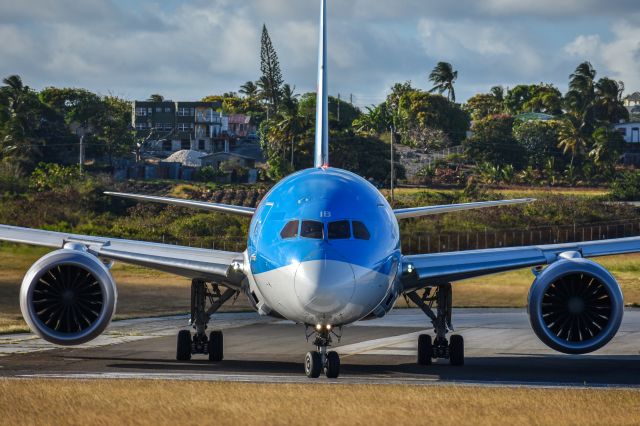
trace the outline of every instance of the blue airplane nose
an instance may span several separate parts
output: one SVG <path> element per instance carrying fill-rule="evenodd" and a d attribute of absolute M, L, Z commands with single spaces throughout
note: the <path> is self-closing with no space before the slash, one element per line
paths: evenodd
<path fill-rule="evenodd" d="M 355 279 L 354 272 L 350 264 L 342 257 L 334 255 L 329 257 L 325 251 L 318 251 L 308 256 L 298 265 L 295 275 L 295 288 L 296 296 L 306 310 L 315 314 L 335 314 L 342 310 L 351 300 L 355 291 Z"/>

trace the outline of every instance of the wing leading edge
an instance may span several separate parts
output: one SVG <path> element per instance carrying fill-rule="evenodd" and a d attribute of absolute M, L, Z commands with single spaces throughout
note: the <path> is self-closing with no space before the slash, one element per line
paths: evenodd
<path fill-rule="evenodd" d="M 62 248 L 69 243 L 78 243 L 86 246 L 89 252 L 100 258 L 147 267 L 171 273 L 193 279 L 201 279 L 219 282 L 234 287 L 238 286 L 243 276 L 241 271 L 243 263 L 242 253 L 188 247 L 120 239 L 88 236 L 41 230 L 0 225 L 0 241 L 5 241 L 56 248 Z"/>
<path fill-rule="evenodd" d="M 536 200 L 532 198 L 524 198 L 522 199 L 518 199 L 491 201 L 476 202 L 468 203 L 432 206 L 395 209 L 394 213 L 397 219 L 404 219 L 458 211 L 477 209 L 500 206 L 521 204 L 534 202 Z"/>
<path fill-rule="evenodd" d="M 403 276 L 403 283 L 405 291 L 415 290 L 426 286 L 443 284 L 465 279 L 516 269 L 549 264 L 555 262 L 562 253 L 574 251 L 579 253 L 586 258 L 640 252 L 640 237 L 625 238 L 574 243 L 489 249 L 404 256 L 403 260 L 405 272 Z"/>
<path fill-rule="evenodd" d="M 250 217 L 255 213 L 255 208 L 248 207 L 214 203 L 175 198 L 155 196 L 146 195 L 111 192 L 105 192 L 105 195 L 142 201 L 159 203 L 191 208 L 195 208 L 209 211 L 233 214 Z"/>

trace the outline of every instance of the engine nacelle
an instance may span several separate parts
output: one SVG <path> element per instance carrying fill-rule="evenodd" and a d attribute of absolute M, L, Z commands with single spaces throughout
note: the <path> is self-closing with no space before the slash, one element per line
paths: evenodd
<path fill-rule="evenodd" d="M 621 323 L 624 309 L 623 296 L 620 287 L 614 277 L 602 266 L 590 260 L 581 258 L 578 253 L 564 253 L 560 259 L 545 269 L 537 276 L 530 289 L 528 299 L 528 309 L 530 322 L 535 333 L 546 345 L 560 352 L 571 354 L 583 354 L 597 350 L 609 342 L 615 335 Z"/>
<path fill-rule="evenodd" d="M 80 246 L 73 246 L 47 254 L 36 262 L 26 274 L 23 280 L 20 293 L 20 304 L 23 317 L 33 332 L 49 342 L 60 345 L 78 345 L 91 340 L 101 334 L 110 322 L 115 310 L 117 295 L 116 286 L 108 269 L 99 259 L 88 253 Z"/>

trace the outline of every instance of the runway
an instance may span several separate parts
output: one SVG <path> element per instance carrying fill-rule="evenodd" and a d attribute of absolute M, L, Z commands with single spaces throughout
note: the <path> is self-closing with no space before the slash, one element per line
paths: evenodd
<path fill-rule="evenodd" d="M 224 330 L 224 362 L 211 364 L 204 356 L 197 355 L 189 362 L 175 361 L 175 337 L 179 329 L 188 328 L 186 316 L 120 321 L 112 324 L 105 335 L 86 345 L 73 348 L 60 348 L 52 346 L 30 334 L 0 336 L 0 376 L 17 378 L 36 377 L 79 378 L 123 378 L 301 383 L 350 383 L 427 385 L 452 383 L 467 384 L 529 386 L 569 386 L 640 387 L 640 309 L 627 309 L 618 335 L 604 348 L 592 354 L 579 356 L 562 355 L 549 349 L 539 341 L 529 327 L 525 309 L 454 309 L 454 331 L 464 336 L 466 360 L 464 367 L 451 367 L 446 360 L 438 360 L 431 366 L 415 365 L 417 337 L 420 333 L 432 331 L 424 314 L 417 309 L 398 309 L 381 319 L 358 323 L 344 328 L 341 342 L 334 342 L 334 349 L 341 354 L 341 376 L 336 380 L 321 379 L 311 380 L 304 376 L 302 363 L 304 354 L 313 347 L 305 341 L 304 327 L 289 322 L 264 318 L 252 313 L 226 313 L 214 315 L 210 328 Z"/>

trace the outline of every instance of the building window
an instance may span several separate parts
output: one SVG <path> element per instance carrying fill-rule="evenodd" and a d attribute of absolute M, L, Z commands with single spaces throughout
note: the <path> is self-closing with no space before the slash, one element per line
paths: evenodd
<path fill-rule="evenodd" d="M 194 128 L 194 123 L 178 123 L 177 125 L 178 131 L 181 131 L 186 132 Z"/>
<path fill-rule="evenodd" d="M 147 128 L 147 123 L 136 123 L 136 130 L 146 130 Z"/>
<path fill-rule="evenodd" d="M 162 112 L 162 107 L 156 107 L 156 112 L 158 113 Z"/>
<path fill-rule="evenodd" d="M 619 132 L 623 137 L 625 137 L 627 132 L 626 133 L 626 128 L 622 127 L 623 128 L 618 128 L 616 129 L 618 133 Z"/>
<path fill-rule="evenodd" d="M 164 126 L 164 130 L 167 131 L 171 131 L 173 129 L 173 125 L 170 123 L 165 123 Z"/>
<path fill-rule="evenodd" d="M 191 141 L 187 139 L 182 139 L 181 142 L 181 149 L 184 150 L 190 150 L 191 148 Z"/>
<path fill-rule="evenodd" d="M 147 116 L 147 109 L 145 108 L 136 108 L 135 111 L 136 116 Z"/>
<path fill-rule="evenodd" d="M 194 116 L 194 108 L 180 107 L 179 109 L 178 107 L 178 111 L 177 115 L 180 116 Z"/>
<path fill-rule="evenodd" d="M 170 141 L 165 140 L 164 142 L 163 140 L 162 147 L 163 151 L 172 151 L 172 142 Z"/>
<path fill-rule="evenodd" d="M 148 114 L 151 115 L 153 111 L 153 110 L 150 106 L 148 109 Z"/>
<path fill-rule="evenodd" d="M 205 140 L 199 140 L 199 145 L 198 143 L 199 149 L 200 150 L 205 150 Z"/>
<path fill-rule="evenodd" d="M 163 130 L 164 126 L 164 124 L 162 123 L 155 123 L 155 129 L 160 131 Z"/>
<path fill-rule="evenodd" d="M 169 113 L 171 112 L 171 108 L 169 107 L 165 107 L 164 111 L 165 113 Z"/>

